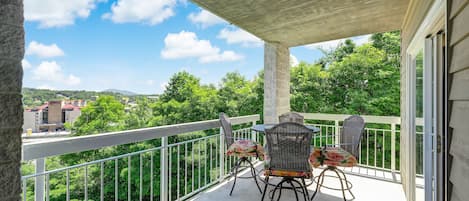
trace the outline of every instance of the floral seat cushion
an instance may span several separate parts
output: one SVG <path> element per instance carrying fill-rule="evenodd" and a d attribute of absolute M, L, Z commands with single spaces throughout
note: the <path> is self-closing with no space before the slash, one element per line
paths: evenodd
<path fill-rule="evenodd" d="M 242 139 L 240 140 L 236 140 L 228 149 L 226 154 L 229 156 L 244 157 L 257 157 L 261 160 L 265 159 L 264 158 L 264 150 L 262 146 L 251 140 L 246 139 Z"/>
<path fill-rule="evenodd" d="M 357 159 L 351 154 L 343 149 L 339 147 L 328 147 L 324 149 L 319 148 L 315 148 L 309 159 L 310 164 L 314 167 L 318 167 L 322 165 L 333 166 L 348 167 L 352 167 L 357 165 Z"/>
<path fill-rule="evenodd" d="M 270 168 L 270 159 L 268 155 L 266 153 L 264 156 L 264 166 L 265 170 L 264 175 L 267 176 L 289 177 L 298 177 L 311 178 L 312 176 L 312 172 L 310 171 L 306 172 L 302 171 L 281 170 L 277 170 L 273 169 Z"/>
<path fill-rule="evenodd" d="M 287 177 L 298 177 L 311 178 L 312 174 L 312 172 L 295 171 L 281 170 L 272 170 L 266 169 L 264 175 L 266 176 L 270 176 Z"/>

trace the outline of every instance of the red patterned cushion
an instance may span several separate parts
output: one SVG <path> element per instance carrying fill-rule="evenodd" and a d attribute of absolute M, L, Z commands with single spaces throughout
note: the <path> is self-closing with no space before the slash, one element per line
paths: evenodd
<path fill-rule="evenodd" d="M 288 177 L 301 177 L 310 178 L 312 175 L 312 173 L 310 172 L 294 171 L 278 170 L 270 170 L 266 169 L 265 172 L 265 176 L 271 176 Z"/>
<path fill-rule="evenodd" d="M 309 160 L 310 164 L 314 167 L 318 167 L 322 165 L 334 166 L 347 167 L 352 167 L 357 165 L 357 160 L 353 155 L 339 147 L 327 147 L 326 149 L 316 148 L 314 149 L 313 153 L 311 153 Z"/>
<path fill-rule="evenodd" d="M 228 156 L 245 157 L 257 157 L 261 160 L 265 159 L 264 158 L 264 150 L 262 146 L 251 140 L 245 139 L 241 139 L 243 140 L 237 140 L 228 148 L 227 153 Z"/>

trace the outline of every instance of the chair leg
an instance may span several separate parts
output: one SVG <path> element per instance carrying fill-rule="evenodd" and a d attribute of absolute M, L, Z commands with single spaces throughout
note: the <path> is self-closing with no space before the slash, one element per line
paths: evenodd
<path fill-rule="evenodd" d="M 233 192 L 234 188 L 236 184 L 237 179 L 238 169 L 243 159 L 241 159 L 237 161 L 235 165 L 234 180 L 234 184 L 233 182 L 232 188 L 229 195 L 231 196 Z"/>
<path fill-rule="evenodd" d="M 343 179 L 346 185 L 346 188 L 352 197 L 352 201 L 353 199 L 354 201 L 355 197 L 351 190 L 351 186 L 349 186 L 349 183 L 345 174 L 342 170 L 338 169 L 339 173 L 341 173 L 344 179 Z"/>
<path fill-rule="evenodd" d="M 264 200 L 267 190 L 267 188 L 269 184 L 268 181 L 269 183 L 269 176 L 266 176 L 265 180 L 265 184 L 264 191 L 263 192 L 261 201 L 265 201 Z"/>
<path fill-rule="evenodd" d="M 292 188 L 293 192 L 294 190 L 295 196 L 297 201 L 299 201 L 298 192 L 296 190 L 295 186 L 292 181 L 289 180 L 287 183 L 289 183 Z"/>
<path fill-rule="evenodd" d="M 305 201 L 307 201 L 308 197 L 309 199 L 309 194 L 306 183 L 304 178 L 301 178 L 303 189 L 304 189 Z"/>
<path fill-rule="evenodd" d="M 343 197 L 344 201 L 347 201 L 345 193 L 345 191 L 342 179 L 338 171 L 336 170 L 338 169 L 333 169 L 334 173 L 335 172 L 339 179 L 341 186 Z"/>
<path fill-rule="evenodd" d="M 299 187 L 301 187 L 301 190 L 305 201 L 308 201 L 309 195 L 308 196 L 306 187 L 305 182 L 300 182 L 294 179 L 293 180 L 292 178 L 291 183 L 295 183 L 298 184 Z M 304 178 L 301 178 L 302 181 L 304 181 Z M 296 193 L 296 186 L 294 189 Z"/>
<path fill-rule="evenodd" d="M 313 200 L 317 193 L 319 191 L 322 184 L 320 184 L 320 180 L 323 179 L 321 180 L 325 179 L 323 178 L 325 173 L 328 169 L 327 168 L 323 170 L 318 177 L 318 179 L 316 189 L 312 196 L 310 200 Z"/>
<path fill-rule="evenodd" d="M 254 166 L 250 160 L 246 160 L 249 164 L 251 169 L 251 173 L 255 181 L 256 185 L 257 186 L 260 193 L 262 194 L 262 192 L 261 188 L 258 183 L 257 178 L 257 177 Z"/>
<path fill-rule="evenodd" d="M 283 183 L 287 180 L 283 179 L 282 180 L 282 181 L 277 184 L 273 190 L 271 200 L 273 201 L 275 199 L 275 195 L 276 191 L 280 188 L 280 194 L 278 200 L 280 199 L 281 195 L 281 191 Z"/>
<path fill-rule="evenodd" d="M 281 201 L 280 200 L 282 194 L 283 186 L 283 182 L 280 186 L 279 191 L 279 195 L 277 201 Z M 274 198 L 274 197 L 273 196 L 273 198 Z"/>

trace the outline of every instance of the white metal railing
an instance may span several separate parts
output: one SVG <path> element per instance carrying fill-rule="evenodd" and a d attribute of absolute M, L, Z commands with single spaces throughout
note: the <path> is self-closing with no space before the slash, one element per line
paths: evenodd
<path fill-rule="evenodd" d="M 23 193 L 23 200 L 136 200 L 184 200 L 220 181 L 228 175 L 235 162 L 235 158 L 225 156 L 226 149 L 224 141 L 224 136 L 218 120 L 211 120 L 133 130 L 67 138 L 55 141 L 24 144 L 22 156 L 25 162 L 35 161 L 35 172 L 22 177 Z M 399 132 L 400 117 L 363 116 L 367 124 L 363 138 L 360 145 L 360 166 L 392 172 L 399 172 L 399 154 L 397 148 L 399 144 Z M 87 161 L 76 165 L 46 170 L 46 158 L 52 158 L 71 153 L 78 153 L 93 150 L 101 150 L 106 148 L 120 145 L 140 143 L 160 138 L 159 144 L 153 147 L 96 160 Z M 321 114 L 304 113 L 306 122 L 318 127 L 320 131 L 311 143 L 317 146 L 340 142 L 339 135 L 342 121 L 350 115 Z M 234 136 L 240 138 L 248 138 L 264 144 L 264 138 L 257 133 L 251 131 L 250 127 L 260 120 L 259 115 L 230 118 L 235 127 Z M 51 192 L 56 192 L 62 190 L 61 197 L 51 197 Z M 174 136 L 182 137 L 182 133 L 189 139 L 171 140 Z"/>
<path fill-rule="evenodd" d="M 22 176 L 23 200 L 71 200 L 75 199 L 84 200 L 181 200 L 191 196 L 225 178 L 234 161 L 231 157 L 224 157 L 225 149 L 223 135 L 219 133 L 213 133 L 214 129 L 222 131 L 218 120 L 204 121 L 109 133 L 86 136 L 75 137 L 49 142 L 32 143 L 23 145 L 23 161 L 36 161 L 36 173 Z M 161 138 L 161 145 L 156 147 L 125 154 L 82 163 L 76 165 L 50 170 L 45 169 L 45 158 L 72 153 L 101 149 L 106 147 L 147 141 Z M 231 118 L 233 126 L 241 128 L 234 131 L 234 135 L 239 137 L 256 139 L 257 133 L 251 132 L 249 128 L 261 119 L 258 115 Z M 186 134 L 201 133 L 201 132 L 212 133 L 205 136 L 173 143 L 168 141 L 171 137 L 181 134 Z M 51 192 L 59 191 L 61 187 L 64 191 L 61 197 L 51 197 Z M 79 192 L 71 192 L 72 185 Z M 50 183 L 52 178 L 57 182 L 53 184 Z M 80 188 L 76 188 L 76 184 L 80 184 Z M 159 187 L 158 195 L 155 189 Z"/>
<path fill-rule="evenodd" d="M 400 146 L 400 131 L 399 127 L 401 122 L 401 117 L 385 116 L 379 116 L 361 115 L 367 124 L 361 141 L 359 147 L 359 162 L 360 166 L 370 168 L 393 172 L 399 172 L 399 152 L 396 146 Z M 340 131 L 342 121 L 351 115 L 339 114 L 305 113 L 300 113 L 304 116 L 307 123 L 315 120 L 317 121 L 321 121 L 321 123 L 311 123 L 320 129 L 320 133 L 313 139 L 313 144 L 316 146 L 323 146 L 327 144 L 339 144 L 340 140 Z M 423 161 L 417 161 L 417 172 L 423 171 Z M 423 153 L 423 145 L 416 147 L 417 156 L 418 155 Z M 423 126 L 423 119 L 419 117 L 416 121 L 416 126 Z M 419 139 L 423 140 L 423 132 L 417 132 L 417 140 Z M 369 128 L 369 124 L 373 124 L 373 126 Z"/>

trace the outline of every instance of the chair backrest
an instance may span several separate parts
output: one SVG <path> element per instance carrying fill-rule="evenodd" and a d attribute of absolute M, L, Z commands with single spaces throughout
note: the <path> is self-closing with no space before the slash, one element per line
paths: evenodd
<path fill-rule="evenodd" d="M 224 113 L 220 113 L 219 118 L 220 116 L 220 122 L 223 129 L 225 138 L 225 142 L 227 146 L 227 147 L 231 146 L 234 142 L 233 132 L 231 122 L 228 116 Z"/>
<path fill-rule="evenodd" d="M 289 113 L 285 113 L 279 116 L 279 121 L 280 123 L 287 122 L 295 122 L 300 124 L 304 124 L 304 117 L 298 113 L 294 112 L 287 112 Z"/>
<path fill-rule="evenodd" d="M 341 131 L 341 140 L 340 145 L 341 143 L 341 148 L 345 150 L 350 153 L 356 157 L 359 157 L 359 145 L 361 141 L 362 134 L 364 130 L 365 124 L 365 122 L 363 118 L 359 116 L 355 115 L 353 115 L 344 120 L 343 125 L 343 127 Z"/>
<path fill-rule="evenodd" d="M 302 171 L 306 172 L 311 170 L 308 160 L 311 150 L 311 145 L 312 131 L 303 125 L 293 122 L 287 122 L 278 124 L 272 128 L 265 131 L 267 144 L 267 154 L 270 160 L 269 163 L 269 168 L 273 170 Z"/>

